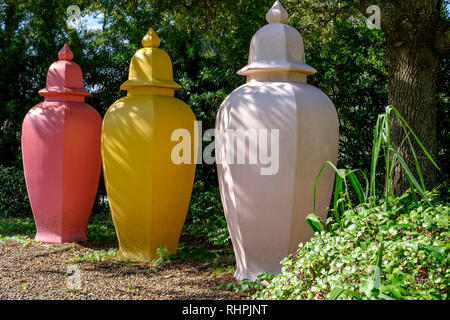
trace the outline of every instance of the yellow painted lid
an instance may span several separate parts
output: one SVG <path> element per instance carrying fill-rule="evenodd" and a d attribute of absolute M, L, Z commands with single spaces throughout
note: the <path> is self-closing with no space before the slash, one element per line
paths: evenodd
<path fill-rule="evenodd" d="M 142 40 L 143 48 L 139 49 L 132 58 L 129 71 L 129 79 L 120 86 L 121 90 L 128 90 L 133 87 L 143 87 L 147 86 L 180 89 L 180 85 L 173 81 L 173 75 L 172 62 L 168 54 L 164 51 L 158 48 L 160 44 L 160 39 L 153 29 L 151 27 Z"/>

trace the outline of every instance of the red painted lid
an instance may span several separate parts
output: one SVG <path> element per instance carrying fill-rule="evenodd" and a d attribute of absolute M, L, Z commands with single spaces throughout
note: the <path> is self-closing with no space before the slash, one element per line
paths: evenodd
<path fill-rule="evenodd" d="M 46 87 L 38 92 L 40 95 L 45 97 L 50 96 L 71 95 L 86 96 L 90 96 L 90 93 L 84 89 L 82 71 L 78 64 L 72 61 L 74 55 L 66 43 L 58 54 L 59 61 L 54 62 L 50 67 L 47 76 Z"/>

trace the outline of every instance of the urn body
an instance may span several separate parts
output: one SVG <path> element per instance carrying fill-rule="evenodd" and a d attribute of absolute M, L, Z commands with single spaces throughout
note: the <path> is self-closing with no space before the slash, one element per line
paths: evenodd
<path fill-rule="evenodd" d="M 176 253 L 179 239 L 187 212 L 190 200 L 195 172 L 195 164 L 193 160 L 189 163 L 175 164 L 171 159 L 172 150 L 178 142 L 172 140 L 173 131 L 181 128 L 188 131 L 193 140 L 194 135 L 195 117 L 190 108 L 183 102 L 173 97 L 173 89 L 171 97 L 155 93 L 146 95 L 129 95 L 115 102 L 110 108 L 104 118 L 102 136 L 102 151 L 105 180 L 111 211 L 119 242 L 119 258 L 148 262 L 158 258 L 158 248 L 167 248 L 169 254 Z M 195 155 L 193 144 L 189 143 L 191 155 Z"/>
<path fill-rule="evenodd" d="M 305 83 L 285 81 L 260 81 L 252 80 L 234 91 L 225 100 L 219 110 L 216 121 L 216 127 L 221 134 L 217 152 L 219 156 L 218 173 L 221 196 L 226 218 L 236 258 L 237 268 L 235 276 L 238 280 L 247 279 L 254 281 L 261 272 L 279 273 L 281 269 L 280 261 L 291 253 L 295 252 L 300 242 L 305 242 L 311 237 L 312 233 L 305 221 L 306 216 L 313 212 L 314 200 L 314 181 L 322 166 L 327 160 L 336 163 L 338 147 L 338 118 L 334 106 L 328 97 L 318 89 Z M 229 130 L 233 132 L 254 130 L 258 131 L 258 156 L 261 157 L 261 150 L 267 150 L 271 157 L 272 163 L 258 161 L 252 164 L 249 144 L 239 144 L 230 140 Z M 322 218 L 326 217 L 326 208 L 329 204 L 335 175 L 327 168 L 319 181 L 317 192 L 317 203 L 318 213 Z M 245 163 L 230 162 L 229 154 L 245 155 Z M 274 130 L 278 130 L 278 138 L 273 136 Z M 265 131 L 267 135 L 260 136 Z"/>
<path fill-rule="evenodd" d="M 51 243 L 56 243 L 86 240 L 86 229 L 90 214 L 94 203 L 101 171 L 101 159 L 100 140 L 102 119 L 96 110 L 82 101 L 50 101 L 46 100 L 32 108 L 25 117 L 22 129 L 22 150 L 25 178 L 29 197 L 37 229 L 36 240 Z"/>

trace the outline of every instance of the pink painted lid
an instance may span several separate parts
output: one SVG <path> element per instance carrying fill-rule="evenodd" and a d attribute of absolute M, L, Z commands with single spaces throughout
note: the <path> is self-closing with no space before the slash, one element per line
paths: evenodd
<path fill-rule="evenodd" d="M 78 64 L 72 61 L 74 55 L 66 43 L 58 54 L 59 61 L 54 62 L 50 67 L 48 71 L 46 83 L 46 87 L 38 92 L 40 96 L 48 96 L 72 95 L 83 96 L 90 96 L 90 93 L 84 89 L 82 71 Z"/>

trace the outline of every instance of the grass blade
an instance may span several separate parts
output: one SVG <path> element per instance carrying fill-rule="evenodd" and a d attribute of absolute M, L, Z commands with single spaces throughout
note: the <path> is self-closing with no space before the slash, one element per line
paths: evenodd
<path fill-rule="evenodd" d="M 366 202 L 366 197 L 365 199 L 363 188 L 355 174 L 354 171 L 352 171 L 348 173 L 348 177 L 350 182 L 354 189 L 358 197 L 361 204 Z"/>
<path fill-rule="evenodd" d="M 389 107 L 394 111 L 395 115 L 399 118 L 408 129 L 415 139 L 415 140 L 419 145 L 428 158 L 439 171 L 440 169 L 435 162 L 425 147 L 409 125 L 394 106 Z"/>

